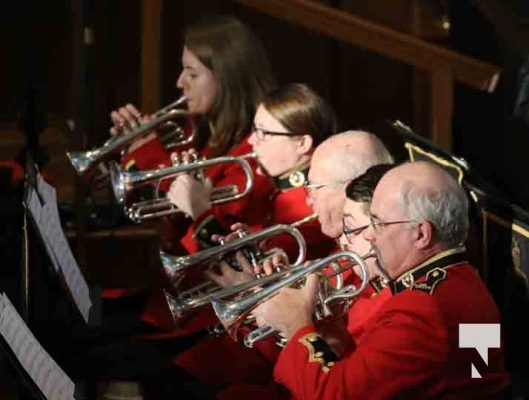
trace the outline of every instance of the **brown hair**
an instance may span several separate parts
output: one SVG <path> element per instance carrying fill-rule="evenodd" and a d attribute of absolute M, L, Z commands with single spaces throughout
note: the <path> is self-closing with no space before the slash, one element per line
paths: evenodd
<path fill-rule="evenodd" d="M 315 147 L 328 137 L 335 133 L 336 123 L 334 113 L 330 106 L 313 90 L 308 85 L 300 83 L 291 83 L 267 93 L 261 105 L 290 132 L 300 134 L 305 134 L 311 136 L 313 140 L 313 147 Z"/>
<path fill-rule="evenodd" d="M 192 25 L 187 28 L 185 36 L 185 46 L 195 54 L 201 62 L 213 72 L 217 80 L 218 90 L 213 106 L 207 116 L 212 130 L 208 143 L 213 150 L 214 156 L 224 154 L 234 145 L 240 142 L 250 130 L 255 112 L 264 95 L 274 85 L 271 70 L 267 56 L 261 43 L 253 33 L 240 21 L 232 17 L 224 16 L 215 16 Z"/>

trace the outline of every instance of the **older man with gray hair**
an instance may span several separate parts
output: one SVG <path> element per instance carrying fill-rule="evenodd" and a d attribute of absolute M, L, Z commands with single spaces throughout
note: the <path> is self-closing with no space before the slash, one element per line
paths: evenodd
<path fill-rule="evenodd" d="M 307 186 L 309 202 L 318 216 L 322 231 L 326 235 L 332 238 L 337 238 L 342 234 L 343 226 L 343 207 L 345 200 L 345 188 L 348 182 L 362 174 L 370 167 L 374 165 L 394 162 L 393 158 L 386 147 L 378 137 L 371 133 L 359 130 L 350 130 L 332 136 L 320 144 L 314 151 L 308 176 L 310 182 Z"/>

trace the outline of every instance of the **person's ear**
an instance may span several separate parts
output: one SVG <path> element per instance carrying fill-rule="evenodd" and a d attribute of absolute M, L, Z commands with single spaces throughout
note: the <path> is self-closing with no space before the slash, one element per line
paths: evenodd
<path fill-rule="evenodd" d="M 313 144 L 313 140 L 312 136 L 308 135 L 302 135 L 298 141 L 298 145 L 297 148 L 298 154 L 302 155 L 305 154 L 309 154 L 312 150 Z"/>
<path fill-rule="evenodd" d="M 431 244 L 433 240 L 434 234 L 434 225 L 429 221 L 423 220 L 418 222 L 416 228 L 415 232 L 416 236 L 416 246 L 420 248 L 425 248 Z"/>

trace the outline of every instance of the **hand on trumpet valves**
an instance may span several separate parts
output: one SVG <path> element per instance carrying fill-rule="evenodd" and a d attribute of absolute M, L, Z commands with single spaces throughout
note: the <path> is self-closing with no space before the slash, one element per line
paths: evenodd
<path fill-rule="evenodd" d="M 194 149 L 192 148 L 186 151 L 176 152 L 171 153 L 171 160 L 177 164 L 183 164 L 192 162 L 197 161 L 199 157 L 198 152 Z"/>
<path fill-rule="evenodd" d="M 220 244 L 228 242 L 232 240 L 238 239 L 248 233 L 251 233 L 249 225 L 242 223 L 235 223 L 230 226 L 231 232 L 227 235 L 223 236 L 221 235 L 215 234 L 211 236 L 211 240 Z"/>
<path fill-rule="evenodd" d="M 319 279 L 316 275 L 312 274 L 307 277 L 304 287 L 297 289 L 288 287 L 280 289 L 276 295 L 262 303 L 254 309 L 252 313 L 256 320 L 258 326 L 269 326 L 282 334 L 285 338 L 289 339 L 301 328 L 313 324 L 313 316 L 316 304 L 316 298 L 319 288 Z"/>
<path fill-rule="evenodd" d="M 210 200 L 212 189 L 212 182 L 208 179 L 202 182 L 197 180 L 188 174 L 180 174 L 171 184 L 167 196 L 171 203 L 175 205 L 179 209 L 195 220 L 204 212 L 210 208 Z"/>
<path fill-rule="evenodd" d="M 256 274 L 262 274 L 269 275 L 277 271 L 290 263 L 287 255 L 283 252 L 276 252 L 272 257 L 264 259 L 261 264 L 254 268 Z"/>
<path fill-rule="evenodd" d="M 122 107 L 116 110 L 113 110 L 110 114 L 110 116 L 113 126 L 109 129 L 111 136 L 115 137 L 127 132 L 138 127 L 139 125 L 152 119 L 151 116 L 144 115 L 133 105 L 129 103 Z M 133 141 L 129 146 L 128 151 L 132 151 L 156 137 L 156 132 L 150 132 Z"/>
<path fill-rule="evenodd" d="M 225 288 L 230 287 L 250 281 L 255 280 L 255 274 L 252 266 L 248 260 L 247 260 L 242 251 L 237 251 L 235 257 L 242 271 L 239 271 L 235 269 L 227 262 L 223 260 L 212 266 L 204 272 L 205 276 L 220 286 Z"/>
<path fill-rule="evenodd" d="M 199 155 L 195 149 L 189 149 L 188 151 L 174 152 L 171 153 L 170 156 L 173 167 L 174 166 L 185 164 L 193 163 L 199 160 Z M 205 178 L 202 170 L 198 169 L 190 175 L 199 180 L 204 180 Z"/>
<path fill-rule="evenodd" d="M 252 243 L 242 248 L 242 251 L 237 252 L 238 254 L 229 254 L 226 260 L 228 265 L 229 265 L 234 269 L 238 271 L 244 270 L 245 267 L 253 269 L 253 278 L 262 273 L 262 267 L 258 263 L 261 259 L 262 252 L 260 243 Z M 231 241 L 239 239 L 251 233 L 248 225 L 243 223 L 236 223 L 230 226 L 232 232 L 224 236 L 216 234 L 211 236 L 211 240 L 222 245 Z M 242 265 L 240 260 L 242 260 Z"/>

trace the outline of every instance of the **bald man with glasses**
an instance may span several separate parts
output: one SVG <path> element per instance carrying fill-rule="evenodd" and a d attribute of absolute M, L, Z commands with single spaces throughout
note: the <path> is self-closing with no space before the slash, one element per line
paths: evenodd
<path fill-rule="evenodd" d="M 345 199 L 345 188 L 348 182 L 362 174 L 371 166 L 386 163 L 393 163 L 393 158 L 387 149 L 377 136 L 368 132 L 357 130 L 351 130 L 334 135 L 323 142 L 314 151 L 308 176 L 308 183 L 306 187 L 310 203 L 320 222 L 323 234 L 336 239 L 342 234 L 343 224 L 343 207 Z"/>

